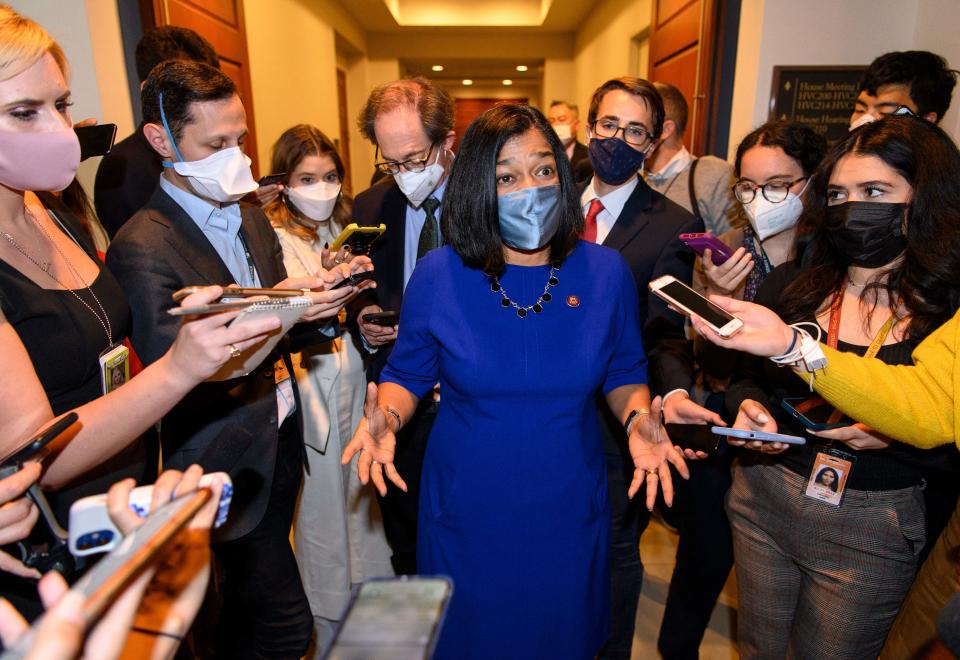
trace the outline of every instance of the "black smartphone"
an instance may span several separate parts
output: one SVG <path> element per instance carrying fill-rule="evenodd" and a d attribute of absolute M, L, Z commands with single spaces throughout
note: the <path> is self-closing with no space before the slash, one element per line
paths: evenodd
<path fill-rule="evenodd" d="M 260 178 L 257 183 L 260 187 L 282 183 L 287 179 L 287 173 L 279 173 L 275 174 L 271 174 Z"/>
<path fill-rule="evenodd" d="M 103 156 L 111 151 L 117 132 L 117 124 L 98 124 L 91 126 L 74 127 L 74 131 L 77 135 L 81 150 L 81 161 L 96 156 Z"/>
<path fill-rule="evenodd" d="M 70 412 L 57 420 L 47 428 L 37 433 L 23 446 L 0 461 L 0 470 L 13 467 L 17 467 L 29 460 L 42 460 L 46 453 L 47 446 L 69 428 L 79 420 L 76 412 Z"/>
<path fill-rule="evenodd" d="M 388 327 L 397 325 L 399 318 L 399 312 L 393 311 L 383 311 L 381 312 L 369 313 L 364 315 L 361 317 L 364 322 L 384 327 Z"/>
<path fill-rule="evenodd" d="M 834 416 L 835 408 L 824 400 L 818 398 L 800 397 L 786 397 L 781 400 L 781 406 L 806 428 L 815 431 L 821 431 L 850 426 L 856 422 L 846 415 L 841 416 L 834 421 L 830 421 Z"/>
<path fill-rule="evenodd" d="M 671 441 L 682 448 L 713 454 L 719 450 L 722 439 L 711 431 L 710 425 L 704 424 L 694 424 L 666 423 L 664 426 Z"/>
<path fill-rule="evenodd" d="M 353 274 L 332 286 L 329 290 L 334 290 L 348 286 L 354 286 L 366 280 L 371 280 L 374 276 L 374 271 L 364 271 L 362 272 Z"/>

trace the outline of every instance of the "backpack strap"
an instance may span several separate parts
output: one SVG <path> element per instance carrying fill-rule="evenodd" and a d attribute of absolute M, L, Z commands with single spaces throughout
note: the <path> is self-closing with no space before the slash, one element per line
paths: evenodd
<path fill-rule="evenodd" d="M 703 220 L 697 200 L 694 182 L 695 178 L 695 173 L 699 159 L 697 158 L 692 161 L 688 177 L 688 190 L 691 206 L 691 211 L 696 218 L 702 222 Z"/>

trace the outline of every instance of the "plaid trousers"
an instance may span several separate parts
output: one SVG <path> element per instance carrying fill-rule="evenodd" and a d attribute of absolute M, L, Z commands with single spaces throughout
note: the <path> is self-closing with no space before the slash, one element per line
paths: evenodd
<path fill-rule="evenodd" d="M 920 486 L 890 491 L 855 491 L 848 488 L 840 508 L 803 496 L 807 479 L 778 464 L 776 457 L 763 456 L 749 464 L 736 464 L 726 507 L 733 532 L 739 600 L 739 641 L 741 657 L 748 660 L 793 658 L 876 659 L 914 577 L 925 534 L 923 501 Z"/>

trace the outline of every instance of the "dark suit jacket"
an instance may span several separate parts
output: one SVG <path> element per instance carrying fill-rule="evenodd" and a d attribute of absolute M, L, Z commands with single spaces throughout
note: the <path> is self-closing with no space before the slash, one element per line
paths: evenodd
<path fill-rule="evenodd" d="M 116 144 L 102 160 L 97 171 L 94 187 L 94 203 L 98 217 L 111 238 L 115 236 L 120 227 L 148 202 L 156 189 L 163 169 L 160 156 L 150 147 L 142 133 L 142 123 L 133 134 Z"/>
<path fill-rule="evenodd" d="M 692 383 L 690 372 L 678 359 L 687 360 L 678 355 L 676 341 L 685 341 L 683 317 L 669 309 L 663 300 L 648 291 L 649 282 L 664 275 L 671 275 L 686 283 L 691 283 L 695 254 L 680 242 L 678 234 L 704 231 L 703 223 L 683 208 L 650 188 L 641 178 L 603 244 L 620 252 L 630 267 L 636 281 L 640 301 L 639 310 L 645 350 L 648 356 L 651 394 L 662 394 L 677 388 L 688 389 Z"/>
<path fill-rule="evenodd" d="M 355 198 L 353 208 L 353 220 L 360 225 L 386 225 L 386 232 L 373 244 L 370 255 L 375 267 L 376 289 L 361 294 L 351 305 L 349 311 L 352 325 L 356 323 L 356 314 L 367 305 L 377 303 L 385 310 L 400 312 L 403 295 L 404 257 L 407 200 L 391 176 L 385 178 Z M 393 344 L 380 347 L 371 359 L 368 377 L 376 381 L 386 362 Z"/>
<path fill-rule="evenodd" d="M 576 141 L 570 162 L 575 182 L 580 183 L 588 182 L 593 175 L 593 171 L 592 164 L 589 158 L 588 147 L 582 143 Z"/>
<path fill-rule="evenodd" d="M 282 355 L 292 375 L 288 352 L 284 349 L 271 355 L 249 375 L 228 381 L 204 383 L 193 389 L 161 422 L 161 441 L 165 468 L 183 469 L 197 462 L 207 471 L 227 471 L 235 484 L 229 522 L 217 532 L 217 540 L 231 540 L 249 533 L 261 521 L 268 503 L 276 458 L 278 430 L 274 372 L 275 360 Z M 128 298 L 132 314 L 132 344 L 145 366 L 157 360 L 168 350 L 178 332 L 179 320 L 165 311 L 173 305 L 171 294 L 188 285 L 227 284 L 235 279 L 200 229 L 174 200 L 158 187 L 150 201 L 121 228 L 107 253 L 107 265 L 119 281 Z M 259 208 L 242 204 L 242 236 L 250 252 L 262 285 L 269 288 L 286 277 L 281 248 L 273 229 Z"/>

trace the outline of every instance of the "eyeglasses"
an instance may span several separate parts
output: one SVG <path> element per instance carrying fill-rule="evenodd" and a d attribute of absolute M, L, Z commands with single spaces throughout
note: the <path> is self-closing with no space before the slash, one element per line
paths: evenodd
<path fill-rule="evenodd" d="M 402 168 L 407 171 L 416 173 L 424 171 L 429 161 L 435 146 L 437 146 L 432 144 L 427 154 L 424 158 L 420 158 L 410 159 L 400 162 L 388 160 L 375 163 L 375 166 L 380 172 L 393 175 L 398 174 Z"/>
<path fill-rule="evenodd" d="M 642 126 L 638 125 L 619 126 L 615 121 L 604 119 L 593 121 L 592 127 L 593 131 L 598 137 L 605 138 L 615 138 L 619 132 L 622 132 L 624 141 L 632 145 L 639 146 L 643 146 L 647 144 L 652 140 L 652 136 L 650 132 Z"/>
<path fill-rule="evenodd" d="M 780 203 L 786 200 L 791 187 L 800 182 L 809 179 L 809 176 L 804 176 L 792 181 L 771 181 L 761 186 L 759 186 L 750 181 L 744 180 L 738 181 L 732 188 L 737 200 L 744 204 L 749 204 L 754 200 L 758 189 L 766 200 L 772 203 Z"/>

